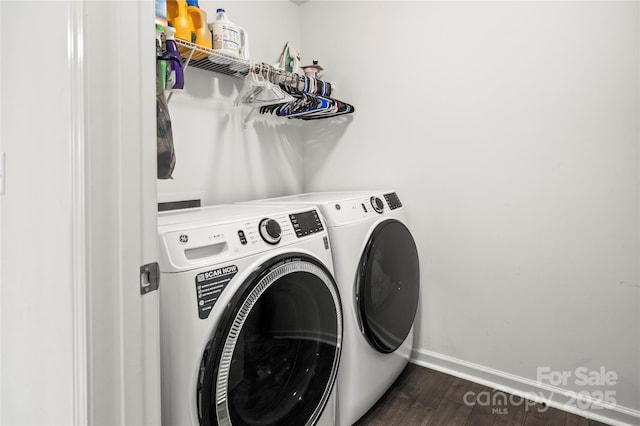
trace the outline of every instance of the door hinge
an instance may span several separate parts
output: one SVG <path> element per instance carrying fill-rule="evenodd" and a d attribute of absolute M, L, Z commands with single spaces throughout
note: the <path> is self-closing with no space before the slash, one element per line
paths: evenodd
<path fill-rule="evenodd" d="M 141 295 L 147 294 L 158 289 L 159 283 L 159 267 L 157 262 L 147 264 L 140 266 L 140 291 Z"/>

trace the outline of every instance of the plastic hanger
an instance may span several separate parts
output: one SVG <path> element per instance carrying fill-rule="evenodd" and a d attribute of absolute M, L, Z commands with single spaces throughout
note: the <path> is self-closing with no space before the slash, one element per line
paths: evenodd
<path fill-rule="evenodd" d="M 291 95 L 294 99 L 288 102 L 277 104 L 261 106 L 260 113 L 265 114 L 269 113 L 282 117 L 310 120 L 326 118 L 352 113 L 356 109 L 351 105 L 329 97 L 333 87 L 328 83 L 314 78 L 287 73 L 280 86 L 282 90 Z"/>
<path fill-rule="evenodd" d="M 245 77 L 243 86 L 239 94 L 234 103 L 237 106 L 244 104 L 257 106 L 262 105 L 276 104 L 290 101 L 295 98 L 281 90 L 279 86 L 269 81 L 263 74 L 271 71 L 263 65 L 259 65 L 251 67 L 249 74 Z"/>

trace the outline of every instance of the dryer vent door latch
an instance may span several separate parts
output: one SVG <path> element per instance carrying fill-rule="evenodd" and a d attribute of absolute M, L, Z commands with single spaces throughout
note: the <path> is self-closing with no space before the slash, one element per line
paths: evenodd
<path fill-rule="evenodd" d="M 159 283 L 159 266 L 157 262 L 147 264 L 140 266 L 140 292 L 142 296 L 158 289 Z"/>

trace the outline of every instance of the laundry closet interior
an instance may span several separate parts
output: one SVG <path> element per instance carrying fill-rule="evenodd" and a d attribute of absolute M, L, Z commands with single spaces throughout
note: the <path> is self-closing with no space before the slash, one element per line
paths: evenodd
<path fill-rule="evenodd" d="M 157 205 L 197 200 L 203 208 L 309 193 L 355 191 L 371 194 L 365 212 L 374 215 L 377 197 L 390 212 L 397 196 L 419 260 L 419 290 L 409 362 L 613 424 L 639 424 L 640 412 L 640 5 L 637 1 L 545 2 L 501 1 L 198 1 L 211 21 L 219 7 L 246 33 L 250 44 L 249 71 L 258 63 L 276 64 L 286 42 L 300 53 L 300 66 L 317 61 L 323 68 L 321 80 L 331 84 L 331 97 L 352 105 L 352 113 L 315 120 L 299 120 L 260 112 L 248 105 L 234 105 L 247 78 L 188 66 L 184 71 L 184 89 L 172 91 L 168 104 L 176 162 L 171 179 L 155 179 L 156 125 L 153 2 L 1 2 L 0 11 L 2 42 L 2 152 L 6 154 L 6 194 L 2 191 L 2 374 L 0 392 L 0 424 L 158 424 L 160 417 L 160 355 L 153 347 L 161 339 L 153 316 L 160 308 L 159 291 L 140 289 L 154 272 L 140 267 L 157 262 L 162 238 L 158 233 Z M 60 42 L 44 54 L 58 88 L 38 75 L 32 48 L 9 43 L 11 33 L 21 30 L 14 17 L 26 13 L 44 27 L 52 19 L 69 25 L 49 29 Z M 28 242 L 37 242 L 45 270 L 56 271 L 57 292 L 23 271 L 34 266 Z M 264 209 L 284 217 L 303 215 L 309 228 L 317 225 L 314 207 L 289 210 Z M 17 192 L 12 185 L 29 181 L 29 171 L 19 161 L 47 171 L 42 188 L 27 183 Z M 27 402 L 33 386 L 40 386 L 50 402 L 33 411 Z M 16 112 L 28 109 L 56 127 L 53 135 Z M 39 358 L 40 342 L 27 336 L 47 336 L 46 345 L 56 349 Z M 18 70 L 7 65 L 9 56 L 31 66 Z M 333 230 L 330 218 L 322 218 L 322 232 Z M 34 81 L 33 86 L 13 84 L 24 76 Z M 40 227 L 21 223 L 22 214 Z M 54 170 L 44 156 L 62 166 Z"/>
<path fill-rule="evenodd" d="M 234 22 L 248 32 L 252 58 L 273 63 L 287 40 L 301 52 L 301 66 L 317 59 L 324 68 L 324 80 L 335 83 L 335 96 L 353 104 L 357 110 L 351 115 L 310 122 L 248 114 L 248 108 L 232 106 L 243 80 L 196 70 L 186 70 L 186 90 L 173 94 L 169 104 L 174 131 L 177 160 L 174 179 L 158 181 L 158 200 L 199 199 L 207 205 L 310 192 L 394 188 L 403 201 L 420 256 L 421 290 L 412 360 L 520 390 L 536 380 L 539 367 L 572 372 L 579 366 L 616 371 L 620 378 L 615 387 L 618 405 L 638 410 L 638 325 L 628 318 L 638 319 L 638 290 L 619 282 L 637 282 L 638 228 L 638 3 L 412 2 L 233 2 L 223 5 L 203 0 L 200 5 L 210 13 L 223 6 Z M 559 386 L 583 391 L 571 381 Z"/>

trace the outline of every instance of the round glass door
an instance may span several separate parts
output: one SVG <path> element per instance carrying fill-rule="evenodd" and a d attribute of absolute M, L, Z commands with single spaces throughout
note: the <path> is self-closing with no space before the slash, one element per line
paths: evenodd
<path fill-rule="evenodd" d="M 365 336 L 372 347 L 383 353 L 393 352 L 403 343 L 410 331 L 414 321 L 418 304 L 420 280 L 419 263 L 417 249 L 411 234 L 405 225 L 396 220 L 386 220 L 378 225 L 372 233 L 362 254 L 356 281 L 356 296 L 360 325 Z"/>
<path fill-rule="evenodd" d="M 266 426 L 275 425 L 313 425 L 319 418 L 330 394 L 338 368 L 342 335 L 342 316 L 338 292 L 332 277 L 325 268 L 309 259 L 289 258 L 274 265 L 250 283 L 229 314 L 224 327 L 220 327 L 209 344 L 203 357 L 198 394 L 200 425 Z"/>

